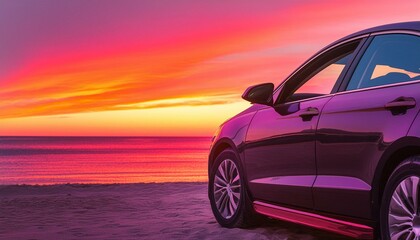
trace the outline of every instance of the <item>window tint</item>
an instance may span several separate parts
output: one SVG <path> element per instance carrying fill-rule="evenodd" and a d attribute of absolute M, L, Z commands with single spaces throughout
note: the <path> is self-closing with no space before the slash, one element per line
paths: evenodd
<path fill-rule="evenodd" d="M 316 97 L 332 93 L 333 88 L 352 56 L 352 51 L 336 58 L 326 63 L 311 73 L 308 77 L 309 79 L 302 82 L 300 86 L 298 86 L 296 90 L 286 98 L 286 102 L 296 101 L 299 100 Z"/>
<path fill-rule="evenodd" d="M 334 86 L 339 77 L 350 58 L 350 53 L 341 57 L 337 60 L 330 64 L 326 66 L 315 75 L 308 80 L 293 93 L 295 94 L 302 94 L 306 93 L 317 94 L 322 95 L 331 93 Z"/>
<path fill-rule="evenodd" d="M 340 79 L 349 63 L 353 58 L 354 54 L 353 54 L 363 39 L 357 39 L 357 40 L 345 43 L 335 47 L 320 55 L 306 63 L 301 69 L 295 73 L 283 84 L 275 103 L 276 104 L 306 99 L 329 94 L 337 89 Z"/>
<path fill-rule="evenodd" d="M 373 40 L 361 59 L 347 87 L 347 90 L 351 90 L 384 85 L 409 81 L 420 80 L 420 37 L 403 34 L 391 34 L 387 35 L 376 36 Z"/>

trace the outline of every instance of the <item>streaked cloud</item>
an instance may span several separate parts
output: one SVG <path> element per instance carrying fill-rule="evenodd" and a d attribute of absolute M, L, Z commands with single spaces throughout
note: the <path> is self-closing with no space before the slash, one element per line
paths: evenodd
<path fill-rule="evenodd" d="M 39 119 L 36 126 L 30 119 L 57 116 L 64 122 L 67 117 L 86 113 L 92 121 L 94 113 L 114 112 L 112 119 L 116 121 L 131 110 L 138 114 L 149 109 L 165 111 L 172 107 L 191 111 L 190 107 L 210 110 L 212 106 L 238 106 L 237 111 L 241 110 L 246 104 L 238 104 L 241 92 L 249 85 L 264 82 L 279 83 L 302 62 L 323 46 L 343 36 L 368 27 L 393 22 L 418 20 L 418 2 L 409 0 L 400 5 L 390 1 L 273 1 L 221 1 L 169 0 L 120 1 L 102 0 L 82 1 L 44 0 L 42 4 L 34 0 L 13 1 L 7 0 L 0 3 L 0 112 L 0 118 L 7 119 L 9 128 L 13 128 L 13 120 L 20 128 L 25 122 L 34 129 L 41 124 Z M 219 118 L 214 117 L 213 122 L 203 126 L 203 134 L 207 134 L 218 125 Z M 176 126 L 183 134 L 189 125 Z M 7 120 L 0 120 L 0 131 L 5 130 L 1 126 Z M 70 117 L 74 122 L 84 119 Z M 234 112 L 228 107 L 230 115 Z M 228 116 L 227 112 L 218 114 Z"/>
<path fill-rule="evenodd" d="M 202 106 L 211 105 L 228 104 L 240 101 L 240 96 L 236 94 L 231 94 L 229 95 L 214 96 L 200 97 L 176 98 L 151 101 L 144 102 L 131 104 L 117 105 L 108 110 L 116 110 L 137 109 L 160 108 L 180 106 Z"/>

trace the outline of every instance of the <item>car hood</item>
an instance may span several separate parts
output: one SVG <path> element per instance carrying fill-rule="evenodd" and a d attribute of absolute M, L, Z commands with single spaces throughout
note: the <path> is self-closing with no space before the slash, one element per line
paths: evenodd
<path fill-rule="evenodd" d="M 230 118 L 221 124 L 221 126 L 225 125 L 225 124 L 234 119 L 243 115 L 248 114 L 253 112 L 257 112 L 257 111 L 268 107 L 268 106 L 260 104 L 252 104 L 250 107 L 241 112 Z"/>

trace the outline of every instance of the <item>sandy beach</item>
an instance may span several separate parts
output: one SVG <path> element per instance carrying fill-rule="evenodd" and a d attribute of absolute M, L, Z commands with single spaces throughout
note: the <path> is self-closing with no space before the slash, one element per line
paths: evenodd
<path fill-rule="evenodd" d="M 305 239 L 346 239 L 339 236 L 297 225 L 268 219 L 259 226 L 252 229 L 226 229 L 219 226 L 212 215 L 207 196 L 207 183 L 161 183 L 154 184 L 66 185 L 54 185 L 40 186 L 20 185 L 0 186 L 0 239 Z"/>

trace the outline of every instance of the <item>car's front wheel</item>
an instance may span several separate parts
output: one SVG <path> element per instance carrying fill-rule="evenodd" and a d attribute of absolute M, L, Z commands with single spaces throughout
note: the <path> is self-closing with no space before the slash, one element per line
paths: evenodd
<path fill-rule="evenodd" d="M 396 168 L 389 179 L 384 192 L 381 210 L 381 217 L 380 221 L 381 225 L 381 231 L 382 239 L 385 240 L 391 239 L 392 240 L 406 239 L 413 240 L 420 240 L 420 210 L 419 205 L 420 161 L 419 155 L 405 160 Z"/>
<path fill-rule="evenodd" d="M 247 227 L 252 223 L 255 217 L 252 207 L 252 203 L 249 198 L 247 191 L 242 169 L 239 163 L 237 156 L 233 150 L 227 149 L 218 155 L 211 169 L 209 177 L 209 197 L 213 213 L 216 219 L 220 225 L 230 228 L 237 227 Z"/>

